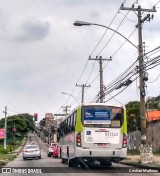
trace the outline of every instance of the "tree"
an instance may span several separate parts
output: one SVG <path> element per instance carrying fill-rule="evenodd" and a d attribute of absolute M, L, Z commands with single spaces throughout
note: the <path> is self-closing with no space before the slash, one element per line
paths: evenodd
<path fill-rule="evenodd" d="M 19 115 L 8 116 L 7 119 L 7 138 L 12 138 L 13 136 L 13 131 L 12 131 L 14 127 L 16 128 L 16 132 L 15 135 L 20 136 L 22 136 L 29 131 L 34 131 L 36 128 L 33 120 L 33 116 L 29 114 L 17 114 Z M 5 119 L 4 118 L 0 120 L 0 128 L 4 128 Z"/>
<path fill-rule="evenodd" d="M 128 123 L 128 130 L 129 132 L 137 130 L 138 130 L 142 129 L 140 127 L 140 102 L 138 101 L 131 101 L 133 102 L 128 102 L 130 103 L 126 104 L 127 117 Z"/>

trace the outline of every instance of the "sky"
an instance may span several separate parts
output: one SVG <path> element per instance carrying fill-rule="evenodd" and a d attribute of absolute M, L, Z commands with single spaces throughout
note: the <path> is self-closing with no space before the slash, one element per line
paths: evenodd
<path fill-rule="evenodd" d="M 74 20 L 79 20 L 109 26 L 123 35 L 127 37 L 135 30 L 133 34 L 129 39 L 134 45 L 138 46 L 138 31 L 134 29 L 137 22 L 137 15 L 131 11 L 118 10 L 123 2 L 125 7 L 131 7 L 134 2 L 136 8 L 139 4 L 144 8 L 151 9 L 156 3 L 156 8 L 157 12 L 154 13 L 154 18 L 150 22 L 146 21 L 143 25 L 143 42 L 145 42 L 145 48 L 146 52 L 151 50 L 159 46 L 160 16 L 160 4 L 158 0 L 125 0 L 88 0 L 0 0 L 0 81 L 0 118 L 4 117 L 4 111 L 6 105 L 8 116 L 21 113 L 38 114 L 38 119 L 40 120 L 45 117 L 45 113 L 63 113 L 61 106 L 72 105 L 70 109 L 78 105 L 77 101 L 81 102 L 81 87 L 75 87 L 76 83 L 79 85 L 86 84 L 92 86 L 85 89 L 85 103 L 91 102 L 97 94 L 99 90 L 99 66 L 98 61 L 87 61 L 90 55 L 92 59 L 99 55 L 107 59 L 113 56 L 111 62 L 104 61 L 102 66 L 106 66 L 103 72 L 104 85 L 106 86 L 111 82 L 126 69 L 136 60 L 138 55 L 137 48 L 127 42 L 118 50 L 125 40 L 120 35 L 116 34 L 109 40 L 114 33 L 108 29 L 99 45 L 95 48 L 106 30 L 106 28 L 95 26 L 73 26 Z M 139 80 L 137 80 L 120 94 L 107 103 L 118 104 L 126 104 L 130 101 L 139 100 Z M 149 71 L 149 80 L 146 88 L 146 97 L 151 96 L 158 96 L 160 92 L 159 66 Z M 105 100 L 109 99 L 110 95 L 107 95 Z M 143 13 L 143 18 L 148 13 Z M 67 93 L 64 96 L 61 92 Z M 111 97 L 116 93 L 112 92 Z M 123 18 L 127 14 L 126 19 Z"/>

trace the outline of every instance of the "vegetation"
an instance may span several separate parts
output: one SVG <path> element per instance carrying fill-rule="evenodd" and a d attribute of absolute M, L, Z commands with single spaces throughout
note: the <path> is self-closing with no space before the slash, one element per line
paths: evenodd
<path fill-rule="evenodd" d="M 127 114 L 128 126 L 128 130 L 129 132 L 133 131 L 140 130 L 140 105 L 139 101 L 134 101 L 130 102 L 127 104 L 126 105 Z"/>
<path fill-rule="evenodd" d="M 128 126 L 128 132 L 136 131 L 137 130 L 141 130 L 140 121 L 140 102 L 138 101 L 132 101 L 127 104 L 126 105 L 127 114 Z M 156 96 L 158 97 L 149 97 L 146 102 L 146 106 L 147 110 L 160 110 L 160 96 Z M 148 126 L 148 121 L 147 124 Z"/>
<path fill-rule="evenodd" d="M 127 153 L 127 155 L 140 155 L 140 151 L 138 150 L 128 150 Z"/>
<path fill-rule="evenodd" d="M 0 153 L 8 153 L 12 151 L 18 146 L 20 145 L 22 140 L 26 134 L 27 132 L 31 131 L 35 131 L 36 129 L 33 119 L 33 116 L 29 114 L 17 114 L 19 115 L 8 116 L 7 119 L 7 145 L 8 145 L 6 150 L 3 149 L 3 147 L 4 139 L 0 139 Z M 3 117 L 0 121 L 0 128 L 4 128 L 4 124 L 5 120 Z M 16 131 L 13 131 L 14 128 L 16 128 Z"/>

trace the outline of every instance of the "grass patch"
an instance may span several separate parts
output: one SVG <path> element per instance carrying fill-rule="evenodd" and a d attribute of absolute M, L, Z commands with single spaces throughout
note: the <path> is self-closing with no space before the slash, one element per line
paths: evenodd
<path fill-rule="evenodd" d="M 18 148 L 19 148 L 20 145 L 7 145 L 5 150 L 3 145 L 0 145 L 0 154 L 7 154 L 12 152 Z"/>
<path fill-rule="evenodd" d="M 10 161 L 14 159 L 16 156 L 17 155 L 9 154 L 0 154 L 0 158 L 1 162 L 2 160 L 6 161 Z"/>
<path fill-rule="evenodd" d="M 158 150 L 153 151 L 153 154 L 160 155 L 160 149 Z"/>
<path fill-rule="evenodd" d="M 10 154 L 0 154 L 0 166 L 4 166 L 5 165 L 10 161 L 14 160 L 16 157 L 16 155 Z"/>
<path fill-rule="evenodd" d="M 127 153 L 129 155 L 140 155 L 140 154 L 139 150 L 128 150 Z"/>

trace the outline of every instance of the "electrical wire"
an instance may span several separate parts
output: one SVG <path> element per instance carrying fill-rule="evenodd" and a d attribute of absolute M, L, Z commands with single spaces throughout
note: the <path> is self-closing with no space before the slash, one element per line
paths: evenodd
<path fill-rule="evenodd" d="M 118 31 L 119 28 L 122 24 L 125 19 L 128 19 L 127 16 L 130 11 L 128 9 L 128 11 L 125 15 L 122 13 L 124 16 L 124 17 L 116 29 L 116 30 L 110 38 L 101 50 L 98 55 L 100 55 L 105 48 L 111 40 L 115 34 L 116 32 L 117 31 Z M 133 4 L 137 3 L 139 1 L 136 0 Z M 120 12 L 119 13 L 120 7 L 118 10 L 118 14 L 122 12 Z M 122 4 L 123 4 L 126 2 L 124 1 Z"/>
<path fill-rule="evenodd" d="M 159 74 L 155 80 L 150 82 L 149 81 L 146 83 L 152 83 L 156 82 L 159 78 L 160 76 L 160 72 Z"/>
<path fill-rule="evenodd" d="M 97 44 L 92 51 L 90 55 L 94 54 L 93 53 L 96 49 L 102 40 L 106 33 L 108 29 L 107 29 L 102 36 Z M 88 63 L 88 59 L 83 70 L 77 82 L 77 85 L 83 75 L 85 70 L 86 70 L 87 65 Z M 76 86 L 74 86 L 73 90 L 71 91 L 73 92 L 71 92 L 69 97 L 63 105 L 63 106 L 67 104 L 71 97 L 74 91 Z M 88 78 L 86 82 L 86 85 L 92 73 L 95 66 L 96 60 L 95 62 L 90 73 Z M 117 13 L 116 13 L 111 22 L 109 26 L 111 26 L 111 25 L 116 17 L 118 13 L 119 9 L 118 9 Z M 123 3 L 127 1 L 125 0 L 124 0 Z"/>
<path fill-rule="evenodd" d="M 92 51 L 90 55 L 91 56 L 94 52 L 104 37 L 106 33 L 108 30 L 108 28 L 104 33 L 100 39 L 97 44 Z M 96 60 L 93 65 L 90 73 L 87 79 L 85 84 L 87 84 L 93 72 L 96 62 Z M 114 21 L 116 17 L 119 12 L 119 11 L 120 7 L 110 23 L 109 26 L 110 27 L 113 22 Z M 85 70 L 88 63 L 88 59 L 87 62 L 84 68 L 80 77 L 77 82 L 78 83 L 82 76 Z M 74 89 L 73 89 L 71 94 L 67 100 L 64 105 L 68 103 L 68 102 L 71 97 L 71 96 L 73 93 L 75 89 L 75 86 Z M 122 21 L 118 27 L 117 29 L 118 31 L 118 29 L 124 20 L 126 18 L 124 17 Z M 126 0 L 124 1 L 123 2 L 123 3 L 127 1 Z M 111 40 L 112 37 L 109 39 Z M 112 36 L 114 36 L 115 32 L 114 34 Z M 99 52 L 98 56 L 100 54 Z M 73 103 L 72 101 L 71 105 Z"/>
<path fill-rule="evenodd" d="M 148 70 L 155 67 L 159 65 L 160 63 L 160 56 L 158 56 L 152 59 L 152 60 L 148 62 L 146 67 L 147 69 Z M 100 96 L 102 96 L 107 95 L 108 94 L 114 90 L 116 89 L 114 88 L 113 88 L 106 93 Z M 138 72 L 134 72 L 136 73 L 132 73 L 134 74 L 130 76 L 131 77 L 126 79 L 129 79 Z M 152 65 L 155 64 L 154 66 L 150 67 L 148 66 Z M 143 71 L 145 67 L 141 68 L 139 69 L 143 69 Z M 96 100 L 99 101 L 97 100 L 101 98 L 100 97 Z M 155 59 L 159 59 L 159 60 L 157 60 Z M 157 64 L 156 65 L 156 63 L 157 63 Z M 150 68 L 147 68 L 148 67 Z M 138 77 L 139 77 L 139 76 L 138 75 Z M 135 80 L 135 79 L 134 78 L 134 80 Z M 132 82 L 133 82 L 133 81 L 132 80 Z M 117 94 L 116 93 L 116 95 L 117 95 Z"/>
<path fill-rule="evenodd" d="M 107 42 L 104 46 L 100 51 L 98 54 L 98 57 L 106 47 L 113 37 L 120 27 L 124 21 L 129 12 L 130 11 L 128 11 L 118 26 L 115 31 Z"/>
<path fill-rule="evenodd" d="M 112 98 L 120 104 L 124 106 L 126 106 L 114 97 Z M 110 97 L 112 97 L 111 93 L 110 95 L 109 93 Z"/>
<path fill-rule="evenodd" d="M 125 18 L 132 22 L 137 23 L 137 22 L 132 20 L 127 17 Z M 121 15 L 125 16 L 125 14 L 121 12 L 118 13 L 123 14 Z"/>
<path fill-rule="evenodd" d="M 155 7 L 159 2 L 160 4 L 160 0 L 154 5 Z"/>
<path fill-rule="evenodd" d="M 115 56 L 120 49 L 121 47 L 122 49 L 122 46 L 127 42 L 125 41 L 114 53 L 111 57 L 112 58 Z M 92 81 L 90 84 L 90 85 L 99 77 L 99 73 Z M 136 29 L 134 30 L 133 31 L 133 32 L 129 35 L 127 39 L 128 39 L 132 36 Z M 103 67 L 103 71 L 105 69 L 108 63 L 107 61 L 107 64 Z M 122 75 L 118 76 L 121 77 L 121 76 Z M 114 79 L 113 82 L 115 81 Z M 115 77 L 115 79 L 116 79 L 116 78 Z"/>
<path fill-rule="evenodd" d="M 93 54 L 93 53 L 96 49 L 101 41 L 105 35 L 107 31 L 107 29 L 104 34 L 103 34 L 101 38 L 97 44 L 94 48 L 90 55 Z M 77 82 L 78 83 L 83 75 L 85 70 L 86 70 L 87 65 L 88 63 L 88 59 L 83 70 Z M 67 104 L 71 97 L 75 89 L 75 85 L 69 97 L 64 104 L 64 105 Z M 86 84 L 88 82 L 90 78 L 92 73 L 95 66 L 96 60 L 89 75 L 88 80 L 87 78 Z M 120 8 L 119 8 L 117 12 L 111 22 L 109 26 L 112 24 L 118 13 Z M 124 3 L 127 1 L 125 0 L 122 2 Z M 135 3 L 137 2 L 136 0 Z M 97 77 L 96 78 L 97 80 Z"/>

